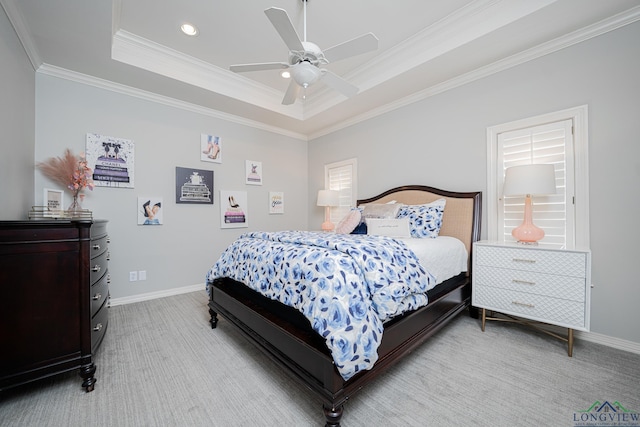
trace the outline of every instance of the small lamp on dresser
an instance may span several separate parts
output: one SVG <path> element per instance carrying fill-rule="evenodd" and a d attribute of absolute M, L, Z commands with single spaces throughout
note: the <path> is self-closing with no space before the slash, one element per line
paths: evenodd
<path fill-rule="evenodd" d="M 317 206 L 325 207 L 325 220 L 322 225 L 322 231 L 331 231 L 334 229 L 334 225 L 330 219 L 330 208 L 333 206 L 338 206 L 339 202 L 339 192 L 334 190 L 319 190 L 317 198 Z"/>
<path fill-rule="evenodd" d="M 545 234 L 543 230 L 533 224 L 532 215 L 532 206 L 531 195 L 537 195 L 556 194 L 555 175 L 555 167 L 551 164 L 532 164 L 506 168 L 503 192 L 504 196 L 514 196 L 525 195 L 524 219 L 521 225 L 512 230 L 512 235 L 519 243 L 528 244 L 534 244 L 538 241 L 543 238 Z"/>

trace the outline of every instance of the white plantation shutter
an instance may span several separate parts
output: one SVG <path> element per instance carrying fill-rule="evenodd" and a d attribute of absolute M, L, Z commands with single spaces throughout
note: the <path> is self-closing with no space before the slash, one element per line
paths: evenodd
<path fill-rule="evenodd" d="M 497 134 L 497 147 L 496 176 L 498 203 L 498 240 L 509 242 L 515 241 L 510 232 L 522 222 L 524 210 L 524 196 L 502 196 L 505 171 L 508 167 L 530 164 L 554 164 L 556 179 L 556 194 L 548 195 L 533 195 L 533 223 L 545 231 L 545 238 L 538 243 L 542 246 L 573 248 L 575 243 L 574 236 L 574 177 L 572 120 L 564 120 L 555 122 Z"/>
<path fill-rule="evenodd" d="M 331 208 L 331 221 L 336 224 L 350 211 L 351 207 L 355 206 L 357 198 L 357 159 L 351 159 L 326 165 L 325 166 L 325 189 L 334 190 L 339 191 L 339 206 Z"/>

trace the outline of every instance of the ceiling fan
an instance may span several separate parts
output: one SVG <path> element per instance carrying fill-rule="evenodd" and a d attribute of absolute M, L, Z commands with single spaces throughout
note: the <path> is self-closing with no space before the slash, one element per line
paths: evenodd
<path fill-rule="evenodd" d="M 236 73 L 280 69 L 289 69 L 292 78 L 281 104 L 288 105 L 293 104 L 298 96 L 301 89 L 305 90 L 309 85 L 321 80 L 330 87 L 348 97 L 352 97 L 358 92 L 358 88 L 331 71 L 320 67 L 326 64 L 378 49 L 378 38 L 372 33 L 368 33 L 329 48 L 323 51 L 315 44 L 307 41 L 306 32 L 306 0 L 301 0 L 304 5 L 304 40 L 300 39 L 287 13 L 284 9 L 273 7 L 266 9 L 265 13 L 289 49 L 289 55 L 288 62 L 279 62 L 244 64 L 230 66 L 230 70 Z"/>

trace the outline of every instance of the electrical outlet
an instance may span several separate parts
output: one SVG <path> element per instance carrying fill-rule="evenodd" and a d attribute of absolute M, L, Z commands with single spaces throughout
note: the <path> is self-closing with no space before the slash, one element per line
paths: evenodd
<path fill-rule="evenodd" d="M 129 272 L 129 280 L 130 282 L 137 281 L 138 279 L 138 272 L 136 271 L 133 271 Z"/>
<path fill-rule="evenodd" d="M 138 280 L 143 281 L 147 279 L 147 274 L 146 270 L 140 270 L 142 271 L 138 271 Z"/>

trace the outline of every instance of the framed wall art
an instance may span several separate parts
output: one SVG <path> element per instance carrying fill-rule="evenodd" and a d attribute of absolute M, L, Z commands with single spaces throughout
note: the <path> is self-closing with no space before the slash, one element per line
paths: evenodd
<path fill-rule="evenodd" d="M 241 191 L 228 191 L 220 190 L 221 228 L 237 228 L 248 227 L 247 192 Z"/>
<path fill-rule="evenodd" d="M 246 184 L 251 185 L 262 185 L 262 163 L 256 161 L 246 160 L 245 165 L 245 170 Z"/>
<path fill-rule="evenodd" d="M 137 205 L 137 211 L 138 225 L 163 225 L 163 199 L 160 197 L 140 197 L 139 195 Z"/>
<path fill-rule="evenodd" d="M 200 150 L 201 150 L 200 156 L 202 161 L 212 162 L 217 163 L 222 163 L 222 142 L 221 137 L 207 134 L 201 134 Z"/>
<path fill-rule="evenodd" d="M 91 133 L 86 135 L 86 145 L 85 149 L 88 166 L 93 169 L 93 179 L 95 186 L 126 188 L 134 188 L 134 166 L 135 162 L 134 153 L 134 145 L 133 141 L 126 139 L 100 135 Z"/>
<path fill-rule="evenodd" d="M 284 214 L 284 192 L 269 192 L 269 214 Z"/>
<path fill-rule="evenodd" d="M 180 167 L 176 167 L 176 204 L 213 204 L 214 171 Z"/>

